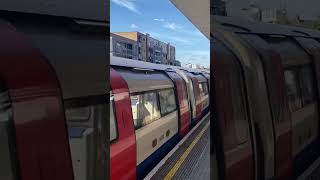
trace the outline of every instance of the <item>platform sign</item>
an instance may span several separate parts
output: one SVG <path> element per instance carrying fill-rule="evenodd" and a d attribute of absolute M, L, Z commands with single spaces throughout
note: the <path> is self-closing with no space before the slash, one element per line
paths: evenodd
<path fill-rule="evenodd" d="M 192 22 L 209 40 L 210 34 L 210 0 L 169 0 Z"/>
<path fill-rule="evenodd" d="M 19 12 L 39 14 L 59 16 L 69 17 L 73 18 L 90 20 L 101 21 L 109 21 L 109 0 L 0 0 L 0 10 L 13 11 Z"/>

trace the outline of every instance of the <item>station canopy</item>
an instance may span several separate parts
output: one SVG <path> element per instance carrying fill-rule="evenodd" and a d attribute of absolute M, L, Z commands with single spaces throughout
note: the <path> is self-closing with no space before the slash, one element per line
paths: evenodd
<path fill-rule="evenodd" d="M 196 26 L 199 30 L 201 32 L 209 39 L 210 35 L 210 0 L 170 0 L 177 8 L 178 9 L 192 22 L 194 26 Z"/>

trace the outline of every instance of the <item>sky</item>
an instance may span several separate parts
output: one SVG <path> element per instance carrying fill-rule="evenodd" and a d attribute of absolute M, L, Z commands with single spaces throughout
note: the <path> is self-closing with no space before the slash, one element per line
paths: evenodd
<path fill-rule="evenodd" d="M 188 63 L 203 65 L 209 67 L 210 65 L 210 48 L 209 41 L 186 17 L 168 0 L 111 0 L 110 7 L 110 32 L 129 31 L 138 31 L 144 33 L 149 33 L 151 37 L 153 37 L 161 41 L 172 44 L 176 49 L 176 60 L 180 61 L 182 66 Z"/>

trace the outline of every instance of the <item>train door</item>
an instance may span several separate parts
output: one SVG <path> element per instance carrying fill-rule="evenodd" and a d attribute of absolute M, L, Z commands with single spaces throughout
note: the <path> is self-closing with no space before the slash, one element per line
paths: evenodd
<path fill-rule="evenodd" d="M 319 132 L 319 122 L 318 105 L 316 96 L 315 81 L 315 75 L 312 69 L 310 56 L 294 41 L 288 38 L 270 37 L 267 40 L 271 45 L 280 55 L 282 64 L 284 68 L 284 83 L 286 87 L 286 93 L 291 117 L 292 129 L 292 141 L 291 139 L 292 151 L 294 177 L 298 177 L 302 173 L 309 167 L 314 159 L 316 159 L 317 153 L 317 140 Z M 286 53 L 289 48 L 291 53 Z"/>
<path fill-rule="evenodd" d="M 110 157 L 110 180 L 115 180 L 136 179 L 136 143 L 135 130 L 133 124 L 131 105 L 129 91 L 128 87 L 126 83 L 122 77 L 114 69 L 110 68 L 110 76 L 111 88 L 112 92 L 110 92 Z"/>
<path fill-rule="evenodd" d="M 195 111 L 196 115 L 195 118 L 195 122 L 193 123 L 196 123 L 201 120 L 201 116 L 202 108 L 201 99 L 200 95 L 199 82 L 196 76 L 193 74 L 189 72 L 186 72 L 187 76 L 190 78 L 193 90 L 195 102 Z"/>
<path fill-rule="evenodd" d="M 173 72 L 167 72 L 168 76 L 174 81 L 175 85 L 175 92 L 176 92 L 179 106 L 179 110 L 180 116 L 179 125 L 180 133 L 181 137 L 185 136 L 189 131 L 190 130 L 191 118 L 191 112 L 189 108 L 189 105 L 187 91 L 186 86 L 184 81 L 177 73 Z"/>
<path fill-rule="evenodd" d="M 263 66 L 266 79 L 266 83 L 268 90 L 268 97 L 270 105 L 272 115 L 274 132 L 275 136 L 275 174 L 277 179 L 292 179 L 292 170 L 291 163 L 292 165 L 291 146 L 291 126 L 289 108 L 287 102 L 286 92 L 286 88 L 284 83 L 284 70 L 282 65 L 280 56 L 267 42 L 257 35 L 247 34 L 241 34 L 240 36 L 252 46 L 257 52 L 260 56 Z"/>
<path fill-rule="evenodd" d="M 254 153 L 249 131 L 249 117 L 247 107 L 247 100 L 243 76 L 239 62 L 232 52 L 219 41 L 211 41 L 211 43 L 215 43 L 211 46 L 215 58 L 211 60 L 211 72 L 215 72 L 214 76 L 212 75 L 211 81 L 214 97 L 213 101 L 214 101 L 215 114 L 213 115 L 214 121 L 218 120 L 216 127 L 213 127 L 214 137 L 211 139 L 217 141 L 214 143 L 222 143 L 215 146 L 215 148 L 219 164 L 219 169 L 222 169 L 219 174 L 219 178 L 229 180 L 235 179 L 248 180 L 253 180 L 255 175 L 254 160 Z"/>
<path fill-rule="evenodd" d="M 196 125 L 196 100 L 194 92 L 193 84 L 191 79 L 185 72 L 181 70 L 177 70 L 176 72 L 183 78 L 186 84 L 188 99 L 188 101 L 191 113 L 191 126 L 192 128 L 195 123 Z"/>
<path fill-rule="evenodd" d="M 209 111 L 209 95 L 207 79 L 203 76 L 200 74 L 195 74 L 194 76 L 198 79 L 199 97 L 201 105 L 201 118 L 205 116 Z"/>

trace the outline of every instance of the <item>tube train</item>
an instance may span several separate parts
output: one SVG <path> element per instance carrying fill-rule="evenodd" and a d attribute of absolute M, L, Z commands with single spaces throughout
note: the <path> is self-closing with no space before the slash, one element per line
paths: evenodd
<path fill-rule="evenodd" d="M 211 80 L 212 116 L 211 131 L 213 132 L 211 140 L 214 147 L 219 179 L 231 180 L 236 179 L 250 180 L 255 179 L 290 179 L 306 177 L 308 171 L 317 166 L 316 162 L 320 155 L 319 120 L 320 70 L 320 32 L 303 28 L 254 22 L 247 22 L 243 20 L 234 18 L 213 16 L 211 39 Z"/>
<path fill-rule="evenodd" d="M 186 135 L 197 122 L 209 112 L 209 74 L 195 70 L 178 67 L 175 67 L 125 59 L 111 56 L 110 80 L 111 84 L 110 101 L 110 174 L 111 180 L 126 179 L 143 179 L 152 169 L 173 147 L 180 139 Z"/>
<path fill-rule="evenodd" d="M 0 57 L 0 141 L 1 147 L 0 156 L 1 162 L 0 179 L 9 180 L 15 179 L 24 180 L 65 180 L 98 179 L 103 180 L 108 179 L 108 155 L 105 151 L 106 142 L 108 142 L 108 124 L 107 117 L 108 107 L 106 99 L 107 82 L 106 77 L 107 69 L 105 65 L 105 29 L 107 25 L 94 21 L 80 20 L 72 18 L 3 11 L 0 11 Z"/>

